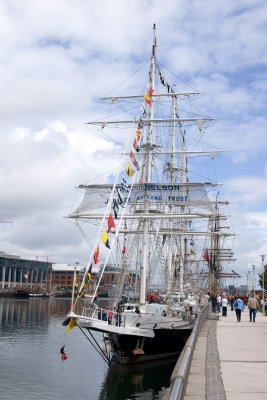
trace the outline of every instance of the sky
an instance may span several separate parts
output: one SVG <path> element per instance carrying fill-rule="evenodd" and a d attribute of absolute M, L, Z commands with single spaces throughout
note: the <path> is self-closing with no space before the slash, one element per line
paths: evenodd
<path fill-rule="evenodd" d="M 168 70 L 206 95 L 201 98 L 201 107 L 216 119 L 210 138 L 214 146 L 227 152 L 226 158 L 218 160 L 217 172 L 218 180 L 224 184 L 224 197 L 231 202 L 232 230 L 237 234 L 234 244 L 236 262 L 232 268 L 243 276 L 236 284 L 246 284 L 248 271 L 255 265 L 256 274 L 261 271 L 261 254 L 267 254 L 267 145 L 266 122 L 267 84 L 266 77 L 267 55 L 267 4 L 265 0 L 204 0 L 167 0 L 163 3 L 155 0 L 106 0 L 98 1 L 44 0 L 26 1 L 0 0 L 0 122 L 0 182 L 1 186 L 0 207 L 0 251 L 26 258 L 48 259 L 54 263 L 85 264 L 88 260 L 88 245 L 73 222 L 65 218 L 77 205 L 77 185 L 86 181 L 100 170 L 105 171 L 112 164 L 112 155 L 118 143 L 106 136 L 92 135 L 84 123 L 100 115 L 101 106 L 97 98 L 104 96 L 147 62 L 150 58 L 153 22 L 157 27 L 158 55 Z M 92 160 L 96 160 L 98 170 L 94 165 Z"/>

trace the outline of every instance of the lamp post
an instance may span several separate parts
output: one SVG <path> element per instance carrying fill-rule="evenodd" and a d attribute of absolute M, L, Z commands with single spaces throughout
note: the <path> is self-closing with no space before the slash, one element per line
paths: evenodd
<path fill-rule="evenodd" d="M 265 314 L 265 279 L 264 274 L 265 276 L 265 270 L 264 263 L 265 255 L 261 255 L 262 261 L 263 276 L 262 276 L 263 292 L 263 308 L 262 312 L 264 316 Z"/>
<path fill-rule="evenodd" d="M 252 265 L 252 289 L 254 292 L 255 288 L 255 265 Z"/>

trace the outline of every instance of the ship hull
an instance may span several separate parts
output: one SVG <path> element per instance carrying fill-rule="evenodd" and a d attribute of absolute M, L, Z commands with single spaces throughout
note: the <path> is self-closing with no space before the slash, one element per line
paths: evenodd
<path fill-rule="evenodd" d="M 112 333 L 109 334 L 109 338 L 114 357 L 116 361 L 122 364 L 126 364 L 141 363 L 149 361 L 173 357 L 174 356 L 178 356 L 182 350 L 193 328 L 189 329 L 160 329 L 154 330 L 155 337 L 151 338 L 147 337 L 146 338 L 142 337 Z"/>
<path fill-rule="evenodd" d="M 16 294 L 17 297 L 24 298 L 37 298 L 44 297 L 46 298 L 51 296 L 46 292 L 38 291 L 23 289 L 17 289 Z"/>

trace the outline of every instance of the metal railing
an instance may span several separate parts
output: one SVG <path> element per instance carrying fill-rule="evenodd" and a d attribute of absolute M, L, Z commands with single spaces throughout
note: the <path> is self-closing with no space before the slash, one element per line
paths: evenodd
<path fill-rule="evenodd" d="M 82 316 L 88 317 L 102 322 L 102 323 L 107 325 L 122 326 L 124 322 L 124 320 L 119 312 L 108 310 L 110 309 L 105 309 L 97 307 L 94 309 L 90 308 L 86 308 L 84 307 L 83 309 Z"/>
<path fill-rule="evenodd" d="M 208 303 L 201 311 L 197 318 L 192 331 L 177 362 L 170 379 L 170 386 L 165 392 L 162 399 L 165 400 L 182 400 L 184 397 L 188 380 L 191 364 L 193 354 L 196 342 L 200 331 L 210 312 L 210 303 Z"/>

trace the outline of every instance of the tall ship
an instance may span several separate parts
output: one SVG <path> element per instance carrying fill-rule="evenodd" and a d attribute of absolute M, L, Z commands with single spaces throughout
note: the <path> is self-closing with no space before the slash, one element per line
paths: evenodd
<path fill-rule="evenodd" d="M 85 123 L 89 129 L 105 132 L 125 144 L 115 146 L 119 151 L 119 158 L 114 157 L 116 172 L 108 173 L 103 183 L 96 179 L 92 182 L 80 185 L 78 189 L 84 191 L 84 196 L 78 208 L 67 217 L 73 219 L 91 246 L 91 252 L 83 279 L 65 323 L 69 328 L 78 325 L 94 346 L 109 363 L 111 359 L 123 364 L 149 361 L 178 355 L 190 334 L 200 309 L 202 298 L 207 299 L 208 292 L 218 291 L 219 281 L 223 275 L 223 264 L 233 261 L 232 247 L 227 244 L 232 235 L 225 223 L 228 216 L 221 211 L 230 203 L 220 197 L 220 184 L 205 177 L 206 162 L 213 162 L 220 152 L 213 149 L 202 149 L 207 129 L 213 127 L 214 119 L 197 111 L 195 104 L 201 93 L 193 90 L 181 91 L 171 84 L 157 58 L 156 26 L 154 25 L 151 57 L 144 67 L 149 70 L 141 93 L 105 97 L 101 100 L 116 109 L 107 117 Z M 112 263 L 119 271 L 119 277 L 112 287 L 112 304 L 107 308 L 101 308 L 97 301 L 98 294 L 105 270 Z M 83 297 L 91 283 L 92 273 L 97 270 L 100 279 L 95 285 L 95 292 L 91 299 Z M 99 331 L 104 335 L 105 351 L 99 341 Z"/>

